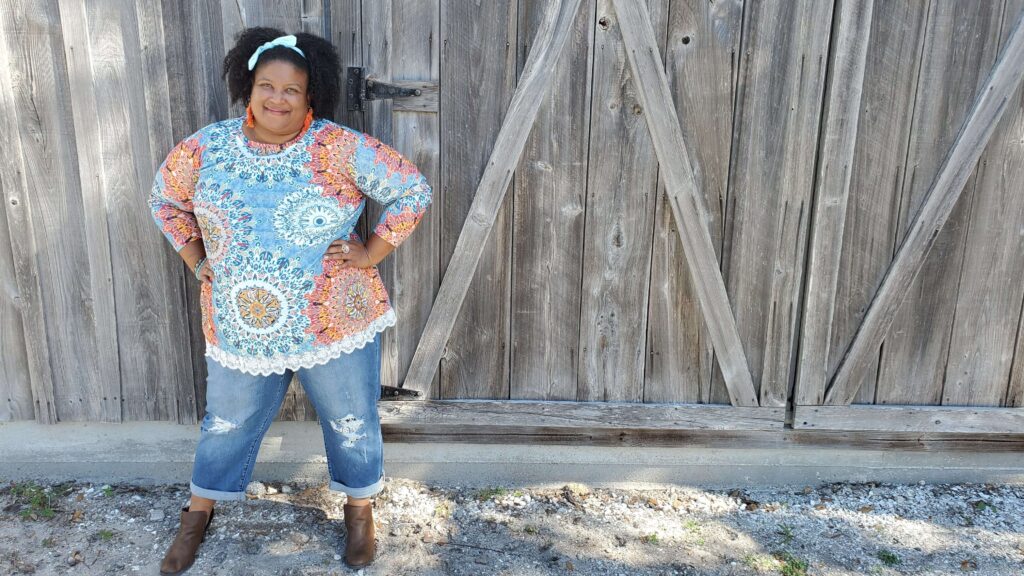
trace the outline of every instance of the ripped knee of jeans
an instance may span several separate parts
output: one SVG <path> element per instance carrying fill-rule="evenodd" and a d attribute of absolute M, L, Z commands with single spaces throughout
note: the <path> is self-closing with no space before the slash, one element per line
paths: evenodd
<path fill-rule="evenodd" d="M 350 413 L 344 417 L 329 421 L 332 429 L 343 435 L 345 439 L 342 444 L 345 447 L 354 447 L 357 440 L 367 437 L 367 433 L 359 431 L 364 427 L 364 421 Z"/>
<path fill-rule="evenodd" d="M 235 430 L 239 425 L 221 417 L 216 415 L 211 414 L 206 417 L 209 421 L 205 428 L 207 432 L 215 434 L 220 434 L 229 432 Z"/>

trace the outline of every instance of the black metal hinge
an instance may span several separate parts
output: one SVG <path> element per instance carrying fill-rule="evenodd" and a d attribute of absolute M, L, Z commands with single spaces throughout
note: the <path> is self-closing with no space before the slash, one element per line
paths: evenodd
<path fill-rule="evenodd" d="M 365 79 L 364 74 L 364 68 L 358 67 L 348 67 L 346 88 L 347 102 L 347 111 L 364 111 L 364 101 L 387 99 L 399 97 L 420 96 L 422 90 L 414 88 L 405 88 L 372 79 Z"/>
<path fill-rule="evenodd" d="M 397 387 L 385 385 L 381 385 L 381 400 L 389 401 L 401 400 L 407 398 L 417 398 L 421 396 L 420 391 L 412 389 L 406 389 L 401 387 Z"/>

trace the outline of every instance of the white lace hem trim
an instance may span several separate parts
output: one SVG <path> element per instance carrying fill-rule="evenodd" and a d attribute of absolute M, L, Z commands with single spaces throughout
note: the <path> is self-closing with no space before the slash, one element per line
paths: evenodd
<path fill-rule="evenodd" d="M 290 369 L 294 371 L 303 368 L 309 368 L 326 363 L 345 354 L 364 347 L 373 340 L 376 334 L 397 323 L 397 319 L 394 309 L 389 309 L 385 314 L 376 319 L 363 331 L 333 343 L 302 354 L 292 355 L 282 354 L 269 357 L 246 357 L 233 354 L 207 342 L 205 356 L 212 358 L 219 364 L 228 368 L 239 370 L 251 375 L 268 376 L 272 374 L 283 374 Z"/>

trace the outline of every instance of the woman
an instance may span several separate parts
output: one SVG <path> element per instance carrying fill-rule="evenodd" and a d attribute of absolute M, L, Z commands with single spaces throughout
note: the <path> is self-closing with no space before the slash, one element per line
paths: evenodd
<path fill-rule="evenodd" d="M 189 568 L 212 519 L 215 501 L 243 499 L 262 437 L 278 411 L 292 376 L 296 374 L 316 409 L 323 433 L 332 489 L 348 494 L 343 517 L 347 532 L 344 561 L 355 568 L 372 562 L 376 543 L 371 500 L 384 486 L 382 441 L 376 403 L 380 396 L 380 332 L 397 321 L 376 265 L 410 235 L 431 203 L 431 188 L 413 164 L 372 137 L 328 120 L 339 100 L 340 70 L 337 52 L 327 40 L 311 34 L 288 36 L 273 28 L 244 29 L 225 58 L 223 71 L 232 101 L 246 102 L 246 116 L 212 123 L 177 144 L 159 168 L 149 200 L 155 223 L 201 282 L 200 301 L 208 371 L 206 403 L 190 486 L 191 500 L 182 510 L 180 528 L 161 565 L 161 574 L 180 574 Z M 368 197 L 386 207 L 365 245 L 353 231 Z"/>

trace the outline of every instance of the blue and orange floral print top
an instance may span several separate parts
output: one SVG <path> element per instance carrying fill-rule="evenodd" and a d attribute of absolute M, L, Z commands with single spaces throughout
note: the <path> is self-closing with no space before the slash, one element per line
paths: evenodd
<path fill-rule="evenodd" d="M 341 260 L 323 259 L 327 247 L 336 239 L 361 241 L 353 230 L 368 197 L 386 207 L 373 231 L 396 248 L 410 236 L 431 202 L 431 188 L 416 167 L 393 149 L 373 137 L 325 119 L 315 119 L 307 130 L 283 145 L 250 141 L 242 131 L 243 118 L 233 118 L 210 124 L 178 143 L 159 167 L 149 200 L 153 218 L 168 241 L 178 252 L 189 242 L 201 237 L 214 275 L 213 283 L 201 282 L 200 302 L 207 355 L 222 365 L 256 375 L 268 375 L 324 363 L 369 343 L 377 333 L 396 323 L 396 315 L 377 268 L 341 268 Z"/>

